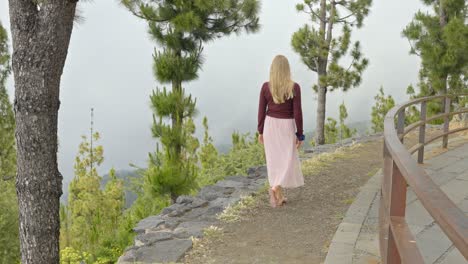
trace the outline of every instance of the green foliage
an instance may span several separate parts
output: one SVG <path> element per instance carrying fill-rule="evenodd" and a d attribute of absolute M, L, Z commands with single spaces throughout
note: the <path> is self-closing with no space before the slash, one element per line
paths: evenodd
<path fill-rule="evenodd" d="M 325 125 L 325 143 L 328 144 L 332 144 L 336 143 L 339 139 L 339 134 L 337 126 L 337 121 L 333 118 L 329 117 L 327 118 L 327 122 Z"/>
<path fill-rule="evenodd" d="M 0 263 L 19 263 L 20 257 L 19 241 L 18 210 L 15 185 L 16 165 L 16 153 L 14 133 L 15 129 L 15 124 L 14 115 L 5 85 L 6 80 L 10 73 L 10 56 L 8 50 L 8 40 L 7 33 L 0 22 Z"/>
<path fill-rule="evenodd" d="M 418 108 L 414 105 L 412 105 L 405 110 L 405 125 L 409 125 L 419 121 L 420 119 L 420 112 Z M 409 96 L 411 100 L 417 98 L 413 85 L 409 85 L 406 92 Z M 428 109 L 433 109 L 437 107 L 437 103 L 431 102 L 429 102 L 428 107 Z"/>
<path fill-rule="evenodd" d="M 468 7 L 465 0 L 448 0 L 444 1 L 423 1 L 425 5 L 432 6 L 434 12 L 426 12 L 418 11 L 415 15 L 413 19 L 402 32 L 403 36 L 409 40 L 411 46 L 410 53 L 417 55 L 421 58 L 421 68 L 419 74 L 419 93 L 417 94 L 412 90 L 410 94 L 414 97 L 422 97 L 440 94 L 450 94 L 461 93 L 468 88 L 467 70 L 468 66 L 468 26 L 466 22 Z M 442 102 L 430 102 L 427 106 L 427 115 L 430 116 L 440 113 L 444 108 Z M 444 121 L 440 119 L 432 123 L 439 124 Z"/>
<path fill-rule="evenodd" d="M 251 136 L 248 134 L 240 134 L 236 132 L 232 134 L 232 143 L 233 145 L 231 149 L 228 153 L 214 156 L 214 153 L 210 153 L 210 157 L 209 162 L 201 162 L 202 166 L 199 178 L 198 179 L 198 183 L 200 187 L 213 184 L 227 176 L 234 175 L 245 175 L 248 168 L 265 164 L 265 155 L 263 147 L 257 140 L 257 135 Z M 199 155 L 203 155 L 202 151 Z"/>
<path fill-rule="evenodd" d="M 387 113 L 387 112 L 395 106 L 395 102 L 392 96 L 390 95 L 386 96 L 384 92 L 383 87 L 380 87 L 379 92 L 374 98 L 375 100 L 375 104 L 372 108 L 371 115 L 372 129 L 374 133 L 381 132 L 383 131 L 384 127 L 384 120 Z"/>
<path fill-rule="evenodd" d="M 209 130 L 207 117 L 204 117 L 203 122 L 204 132 L 204 136 L 203 143 L 200 150 L 199 155 L 202 170 L 200 174 L 205 175 L 209 169 L 216 165 L 215 164 L 215 163 L 218 157 L 218 152 L 213 143 L 213 140 L 209 134 Z"/>
<path fill-rule="evenodd" d="M 344 139 L 349 138 L 353 136 L 357 133 L 357 129 L 352 129 L 345 125 L 345 121 L 348 116 L 347 110 L 344 101 L 339 107 L 339 123 L 334 119 L 330 117 L 327 118 L 327 122 L 325 125 L 325 144 L 333 144 L 338 142 Z"/>
<path fill-rule="evenodd" d="M 67 206 L 61 206 L 60 214 L 61 218 L 61 242 L 62 248 L 61 253 L 64 263 L 79 263 L 83 260 L 87 263 L 114 263 L 121 254 L 123 249 L 129 242 L 121 240 L 124 202 L 123 181 L 117 178 L 113 169 L 109 173 L 110 179 L 102 190 L 101 187 L 102 178 L 97 172 L 97 168 L 104 160 L 102 146 L 93 146 L 92 143 L 100 139 L 99 133 L 94 133 L 91 142 L 83 135 L 83 141 L 80 145 L 78 155 L 75 161 L 75 176 L 69 187 L 70 194 Z"/>
<path fill-rule="evenodd" d="M 346 107 L 344 103 L 344 101 L 339 107 L 339 112 L 340 112 L 339 116 L 340 124 L 340 132 L 339 130 L 340 136 L 340 140 L 344 139 L 349 138 L 357 134 L 357 130 L 356 129 L 352 129 L 345 125 L 345 120 L 347 119 L 348 115 Z"/>
<path fill-rule="evenodd" d="M 82 252 L 71 247 L 66 247 L 60 251 L 60 264 L 74 264 L 91 263 L 91 258 L 90 254 L 86 252 Z"/>

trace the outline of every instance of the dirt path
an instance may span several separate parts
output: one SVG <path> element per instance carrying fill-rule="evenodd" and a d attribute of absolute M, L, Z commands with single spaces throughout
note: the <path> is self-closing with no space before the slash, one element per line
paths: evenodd
<path fill-rule="evenodd" d="M 285 192 L 289 200 L 286 206 L 275 209 L 269 207 L 267 194 L 261 194 L 255 207 L 242 211 L 242 221 L 235 223 L 225 223 L 221 225 L 222 231 L 221 236 L 212 236 L 202 239 L 186 257 L 183 262 L 193 264 L 220 263 L 224 264 L 259 263 L 263 264 L 274 263 L 288 264 L 301 263 L 313 264 L 323 262 L 326 255 L 328 245 L 331 240 L 347 209 L 359 191 L 360 187 L 374 174 L 381 165 L 382 141 L 378 140 L 360 145 L 351 149 L 346 149 L 339 158 L 330 160 L 324 165 L 309 171 L 305 178 L 305 186 Z"/>

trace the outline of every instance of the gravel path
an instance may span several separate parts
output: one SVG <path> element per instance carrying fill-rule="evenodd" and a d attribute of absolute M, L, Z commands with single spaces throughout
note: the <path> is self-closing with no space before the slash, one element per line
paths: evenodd
<path fill-rule="evenodd" d="M 221 236 L 209 236 L 199 241 L 192 251 L 185 257 L 184 262 L 192 264 L 199 263 L 207 264 L 211 263 L 236 264 L 247 263 L 251 264 L 256 263 L 305 263 L 309 264 L 322 263 L 326 255 L 328 245 L 331 240 L 347 209 L 359 191 L 360 187 L 374 174 L 381 165 L 382 140 L 374 140 L 349 149 L 345 149 L 344 154 L 338 159 L 329 161 L 328 165 L 315 170 L 305 177 L 305 186 L 285 192 L 289 201 L 284 207 L 273 209 L 269 207 L 267 195 L 263 193 L 259 196 L 257 204 L 252 208 L 242 211 L 242 221 L 235 223 L 225 223 L 221 225 L 222 232 Z"/>

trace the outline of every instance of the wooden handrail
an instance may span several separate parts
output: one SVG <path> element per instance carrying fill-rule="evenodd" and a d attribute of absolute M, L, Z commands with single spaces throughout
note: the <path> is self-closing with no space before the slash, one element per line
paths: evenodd
<path fill-rule="evenodd" d="M 413 100 L 391 109 L 387 114 L 384 121 L 384 176 L 382 184 L 380 210 L 379 209 L 380 247 L 383 264 L 415 263 L 424 263 L 413 236 L 410 232 L 405 220 L 406 198 L 406 184 L 411 187 L 421 203 L 464 257 L 468 260 L 468 218 L 433 181 L 425 171 L 418 163 L 422 163 L 424 158 L 424 146 L 438 139 L 443 137 L 443 147 L 447 147 L 448 135 L 462 131 L 468 130 L 468 126 L 449 130 L 450 117 L 456 114 L 468 113 L 466 108 L 450 113 L 451 99 L 468 95 L 467 93 L 458 95 L 444 95 L 420 98 Z M 421 103 L 421 120 L 404 128 L 406 108 Z M 426 124 L 437 119 L 444 119 L 443 133 L 426 140 Z M 426 116 L 426 105 L 428 101 L 441 100 L 445 106 L 443 113 L 429 117 Z M 405 135 L 419 126 L 419 143 L 409 150 L 402 143 Z M 417 162 L 412 156 L 413 152 L 418 152 Z M 397 128 L 394 123 L 397 116 Z"/>

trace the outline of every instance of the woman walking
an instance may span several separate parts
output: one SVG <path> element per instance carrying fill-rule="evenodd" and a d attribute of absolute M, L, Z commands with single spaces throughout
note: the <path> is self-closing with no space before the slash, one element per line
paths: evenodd
<path fill-rule="evenodd" d="M 298 149 L 304 140 L 301 101 L 301 95 L 300 86 L 291 79 L 291 75 L 289 63 L 286 57 L 279 55 L 274 58 L 271 65 L 269 82 L 264 83 L 261 89 L 259 102 L 258 119 L 258 124 L 259 140 L 264 146 L 265 151 L 269 184 L 270 203 L 273 208 L 282 205 L 286 202 L 282 188 L 295 188 L 304 185 L 304 179 L 302 174 L 300 161 L 298 155 Z"/>

